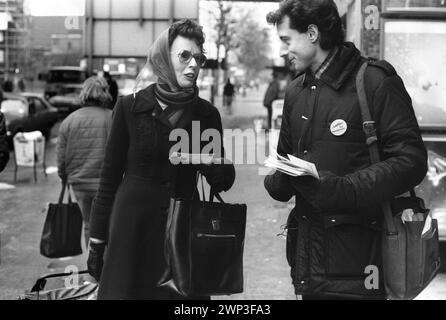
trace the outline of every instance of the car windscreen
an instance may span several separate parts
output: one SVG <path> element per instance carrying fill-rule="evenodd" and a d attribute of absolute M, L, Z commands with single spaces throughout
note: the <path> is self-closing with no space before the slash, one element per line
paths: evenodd
<path fill-rule="evenodd" d="M 64 83 L 81 83 L 85 81 L 86 77 L 86 76 L 85 72 L 81 71 L 71 70 L 51 70 L 48 75 L 48 82 L 51 83 L 57 82 Z"/>

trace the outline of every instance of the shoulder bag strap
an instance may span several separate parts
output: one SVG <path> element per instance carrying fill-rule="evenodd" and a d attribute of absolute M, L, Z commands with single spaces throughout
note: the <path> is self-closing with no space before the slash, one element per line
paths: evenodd
<path fill-rule="evenodd" d="M 372 164 L 380 162 L 380 155 L 378 147 L 378 139 L 376 134 L 375 123 L 372 118 L 368 104 L 364 83 L 364 76 L 368 63 L 367 61 L 362 64 L 357 75 L 356 81 L 356 85 L 357 91 L 361 112 L 363 124 L 363 130 L 365 134 L 366 138 L 366 142 L 368 146 L 371 160 Z M 381 204 L 386 224 L 386 230 L 388 235 L 394 235 L 398 234 L 393 218 L 390 202 L 388 201 Z M 410 192 L 413 193 L 413 190 Z"/>
<path fill-rule="evenodd" d="M 213 202 L 214 197 L 221 203 L 225 203 L 223 199 L 222 198 L 219 193 L 213 191 L 212 187 L 211 186 L 210 196 L 210 200 L 208 201 Z"/>
<path fill-rule="evenodd" d="M 62 204 L 63 203 L 63 199 L 65 194 L 65 190 L 67 187 L 67 183 L 64 181 L 62 184 L 62 190 L 61 188 L 59 199 L 58 204 Z"/>

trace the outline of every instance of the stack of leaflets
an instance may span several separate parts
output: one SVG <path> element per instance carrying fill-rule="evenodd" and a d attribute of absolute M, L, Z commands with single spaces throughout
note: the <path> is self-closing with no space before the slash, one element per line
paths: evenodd
<path fill-rule="evenodd" d="M 294 156 L 287 154 L 288 158 L 282 156 L 276 153 L 272 153 L 266 160 L 264 164 L 266 167 L 273 168 L 288 175 L 295 177 L 300 176 L 312 176 L 319 179 L 319 176 L 316 168 L 314 164 L 310 162 L 305 161 Z"/>

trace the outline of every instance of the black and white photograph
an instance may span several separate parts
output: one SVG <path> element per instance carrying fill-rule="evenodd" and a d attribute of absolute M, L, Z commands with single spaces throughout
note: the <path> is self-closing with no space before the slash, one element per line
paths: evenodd
<path fill-rule="evenodd" d="M 214 0 L 0 0 L 0 300 L 163 300 L 165 304 L 153 304 L 159 315 L 171 319 L 235 317 L 262 318 L 279 314 L 278 302 L 291 310 L 313 300 L 419 300 L 446 300 L 446 0 L 278 0 L 274 1 Z"/>

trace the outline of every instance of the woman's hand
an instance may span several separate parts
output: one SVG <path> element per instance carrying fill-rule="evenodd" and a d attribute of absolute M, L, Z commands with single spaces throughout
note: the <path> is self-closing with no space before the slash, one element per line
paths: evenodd
<path fill-rule="evenodd" d="M 213 191 L 218 193 L 222 191 L 226 191 L 231 188 L 235 179 L 235 169 L 233 165 L 229 160 L 223 159 L 215 159 L 209 164 L 203 164 L 199 165 L 199 170 L 205 177 L 209 185 L 212 187 Z"/>

